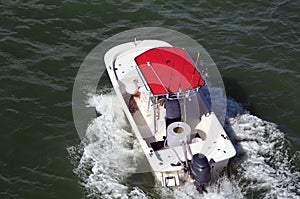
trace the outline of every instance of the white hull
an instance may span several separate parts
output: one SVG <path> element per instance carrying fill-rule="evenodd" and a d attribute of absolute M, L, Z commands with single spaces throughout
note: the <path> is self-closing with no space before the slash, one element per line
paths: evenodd
<path fill-rule="evenodd" d="M 201 153 L 205 155 L 210 162 L 211 172 L 212 178 L 216 178 L 219 174 L 223 172 L 227 166 L 229 159 L 237 153 L 222 126 L 214 113 L 210 111 L 206 101 L 200 91 L 195 95 L 188 98 L 190 99 L 180 99 L 180 103 L 182 107 L 182 120 L 190 126 L 191 130 L 191 135 L 188 144 L 191 152 L 183 150 L 183 146 L 178 146 L 171 148 L 163 148 L 154 151 L 153 143 L 161 142 L 166 135 L 165 116 L 166 112 L 164 108 L 156 104 L 152 105 L 149 99 L 151 94 L 144 84 L 136 68 L 135 57 L 150 49 L 158 47 L 171 47 L 171 45 L 165 42 L 156 40 L 146 40 L 122 44 L 111 49 L 105 54 L 104 59 L 111 82 L 118 97 L 125 113 L 139 142 L 158 181 L 163 186 L 176 186 L 188 181 L 193 181 L 189 176 L 187 179 L 182 165 L 174 166 L 179 160 L 184 161 L 187 159 L 191 160 L 193 154 Z M 129 100 L 131 95 L 126 92 L 126 85 L 132 83 L 134 79 L 138 80 L 139 92 L 141 93 L 140 97 L 135 99 L 139 109 L 133 115 L 129 110 Z M 200 138 L 193 139 L 196 135 L 200 135 Z"/>

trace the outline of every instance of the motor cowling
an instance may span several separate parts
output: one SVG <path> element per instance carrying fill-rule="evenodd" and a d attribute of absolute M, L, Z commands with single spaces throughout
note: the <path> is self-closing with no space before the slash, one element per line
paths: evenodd
<path fill-rule="evenodd" d="M 195 185 L 198 191 L 202 193 L 205 189 L 204 186 L 210 181 L 211 177 L 211 169 L 210 165 L 206 156 L 200 153 L 198 153 L 193 155 L 190 165 L 191 173 L 192 176 L 195 181 Z"/>

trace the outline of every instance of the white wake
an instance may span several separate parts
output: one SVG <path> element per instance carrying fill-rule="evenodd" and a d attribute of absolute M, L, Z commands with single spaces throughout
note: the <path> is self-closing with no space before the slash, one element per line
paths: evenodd
<path fill-rule="evenodd" d="M 299 172 L 291 171 L 291 161 L 289 157 L 284 135 L 274 124 L 263 120 L 244 111 L 242 107 L 233 100 L 229 99 L 227 105 L 227 121 L 225 127 L 235 146 L 237 151 L 237 155 L 230 163 L 230 175 L 225 175 L 216 182 L 212 183 L 207 189 L 208 193 L 201 195 L 197 192 L 193 185 L 187 185 L 175 188 L 172 190 L 156 187 L 149 191 L 154 192 L 162 198 L 250 198 L 299 198 L 297 192 L 299 189 Z M 103 95 L 95 95 L 91 96 L 88 102 L 88 106 L 95 107 L 100 116 L 92 120 L 87 130 L 87 139 L 80 145 L 67 148 L 71 157 L 77 161 L 74 171 L 80 179 L 80 183 L 85 189 L 87 198 L 120 198 L 124 199 L 131 198 L 153 198 L 153 194 L 149 193 L 141 188 L 130 184 L 127 179 L 130 175 L 134 173 L 138 165 L 136 160 L 141 152 L 139 145 L 131 131 L 128 123 L 115 95 L 110 93 Z"/>

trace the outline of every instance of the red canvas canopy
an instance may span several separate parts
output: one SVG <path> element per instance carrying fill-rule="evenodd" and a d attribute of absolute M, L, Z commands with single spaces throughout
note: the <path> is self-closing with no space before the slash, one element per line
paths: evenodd
<path fill-rule="evenodd" d="M 141 54 L 135 58 L 135 60 L 142 74 L 153 94 L 155 95 L 179 92 L 197 88 L 205 85 L 205 82 L 198 71 L 195 67 L 186 51 L 182 48 L 166 47 L 157 48 L 151 49 Z"/>

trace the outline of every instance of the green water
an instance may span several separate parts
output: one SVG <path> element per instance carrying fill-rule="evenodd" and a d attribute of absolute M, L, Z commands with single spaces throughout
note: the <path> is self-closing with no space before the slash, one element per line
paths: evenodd
<path fill-rule="evenodd" d="M 285 133 L 285 140 L 291 160 L 291 172 L 300 168 L 299 158 L 300 142 L 299 127 L 300 113 L 300 36 L 300 1 L 245 2 L 241 1 L 143 1 L 48 1 L 15 1 L 1 0 L 0 7 L 0 123 L 1 128 L 0 141 L 0 198 L 88 198 L 87 189 L 79 184 L 80 177 L 73 172 L 76 157 L 71 157 L 66 148 L 80 143 L 72 118 L 72 90 L 77 71 L 85 57 L 91 50 L 105 39 L 124 30 L 147 26 L 169 28 L 186 34 L 201 44 L 210 54 L 218 66 L 223 78 L 228 96 L 241 103 L 244 108 L 263 120 L 275 123 L 281 131 Z"/>

